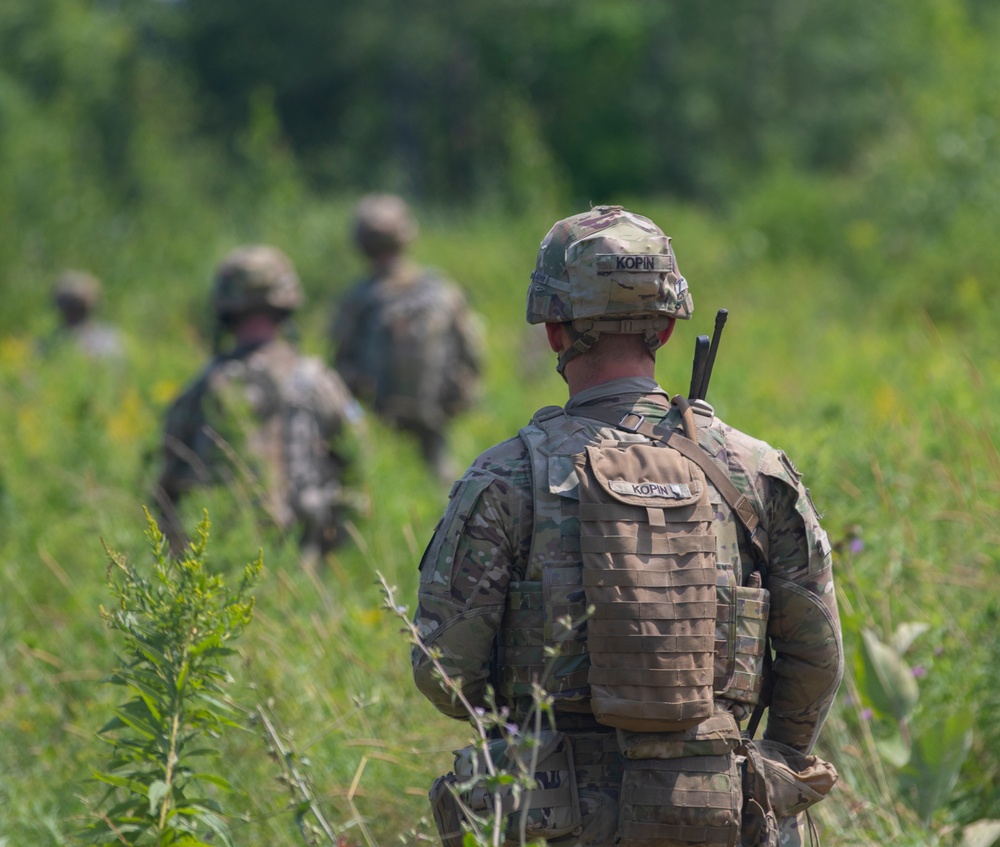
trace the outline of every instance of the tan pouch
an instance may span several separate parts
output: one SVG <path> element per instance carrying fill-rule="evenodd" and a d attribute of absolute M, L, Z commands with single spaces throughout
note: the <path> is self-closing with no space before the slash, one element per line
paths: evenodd
<path fill-rule="evenodd" d="M 464 835 L 464 830 L 462 826 L 463 816 L 458 798 L 456 795 L 458 780 L 453 772 L 436 779 L 428 795 L 435 824 L 442 842 L 443 847 L 462 847 Z"/>
<path fill-rule="evenodd" d="M 582 830 L 581 812 L 571 741 L 565 733 L 544 729 L 538 736 L 537 759 L 533 773 L 535 787 L 516 796 L 511 784 L 502 784 L 492 791 L 487 789 L 486 778 L 487 770 L 483 752 L 474 746 L 456 751 L 455 776 L 460 784 L 474 783 L 463 791 L 462 798 L 471 811 L 481 816 L 489 815 L 494 810 L 494 798 L 499 796 L 506 821 L 506 845 L 519 845 L 522 820 L 527 839 L 554 839 Z M 527 745 L 512 747 L 502 740 L 490 742 L 490 754 L 496 770 L 517 775 L 529 771 L 535 750 Z"/>
<path fill-rule="evenodd" d="M 753 742 L 763 759 L 764 779 L 771 807 L 777 818 L 791 817 L 805 810 L 826 797 L 838 779 L 837 771 L 833 765 L 813 755 L 804 754 L 787 745 L 778 742 L 762 740 Z"/>
<path fill-rule="evenodd" d="M 728 753 L 724 755 L 663 759 L 626 760 L 620 797 L 619 826 L 615 841 L 616 847 L 732 847 L 739 842 L 742 798 L 741 778 L 735 754 Z"/>
<path fill-rule="evenodd" d="M 592 708 L 597 719 L 607 725 L 633 731 L 672 732 L 693 726 L 712 715 L 716 622 L 716 541 L 705 476 L 701 469 L 675 451 L 648 443 L 606 441 L 590 446 L 578 458 L 580 539 L 585 595 L 594 612 L 586 623 Z"/>
<path fill-rule="evenodd" d="M 770 605 L 770 592 L 760 586 L 737 586 L 730 570 L 720 567 L 718 572 L 717 597 L 715 680 L 716 697 L 752 706 L 758 702 L 762 679 L 762 668 L 766 646 L 767 624 Z"/>
<path fill-rule="evenodd" d="M 741 741 L 739 727 L 733 715 L 727 710 L 717 706 L 715 714 L 694 727 L 671 733 L 649 732 L 633 732 L 617 729 L 617 738 L 619 749 L 624 757 L 630 759 L 667 759 L 702 756 L 723 755 L 735 750 Z"/>

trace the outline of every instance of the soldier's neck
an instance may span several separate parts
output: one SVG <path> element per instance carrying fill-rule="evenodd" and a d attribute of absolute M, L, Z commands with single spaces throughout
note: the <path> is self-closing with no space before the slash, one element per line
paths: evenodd
<path fill-rule="evenodd" d="M 645 356 L 641 359 L 630 358 L 608 363 L 596 368 L 588 367 L 589 363 L 582 357 L 569 361 L 565 369 L 565 373 L 570 398 L 581 392 L 614 380 L 634 377 L 655 378 L 655 360 L 650 356 Z"/>
<path fill-rule="evenodd" d="M 270 316 L 262 315 L 251 315 L 242 320 L 233 330 L 238 347 L 257 344 L 273 340 L 278 336 L 279 326 Z"/>

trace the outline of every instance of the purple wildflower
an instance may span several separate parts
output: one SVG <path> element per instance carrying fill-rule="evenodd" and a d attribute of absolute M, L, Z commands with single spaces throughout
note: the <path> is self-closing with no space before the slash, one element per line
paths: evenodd
<path fill-rule="evenodd" d="M 864 544 L 863 540 L 859 537 L 855 537 L 850 540 L 849 547 L 850 553 L 856 554 L 860 553 L 864 548 Z"/>

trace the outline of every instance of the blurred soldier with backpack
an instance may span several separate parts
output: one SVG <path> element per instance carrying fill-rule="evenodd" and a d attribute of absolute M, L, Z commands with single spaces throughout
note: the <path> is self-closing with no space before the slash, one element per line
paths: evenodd
<path fill-rule="evenodd" d="M 539 683 L 551 699 L 552 719 L 543 711 L 532 776 L 536 787 L 519 795 L 499 781 L 484 788 L 482 755 L 458 750 L 454 772 L 438 779 L 430 793 L 436 821 L 446 847 L 457 847 L 472 818 L 500 807 L 508 818 L 505 845 L 529 838 L 582 847 L 674 847 L 795 844 L 801 835 L 799 814 L 827 793 L 837 777 L 833 766 L 810 754 L 842 678 L 843 658 L 830 546 L 799 472 L 785 454 L 721 422 L 707 402 L 668 395 L 654 380 L 655 352 L 694 308 L 687 283 L 678 270 L 670 239 L 650 220 L 617 206 L 604 206 L 556 223 L 542 242 L 526 299 L 528 323 L 543 323 L 571 397 L 566 405 L 542 408 L 516 436 L 482 453 L 452 490 L 449 505 L 422 558 L 415 625 L 427 650 L 413 649 L 414 682 L 437 709 L 458 719 L 469 717 L 460 701 L 440 683 L 433 655 L 476 710 L 490 708 L 489 687 L 509 726 L 491 748 L 502 763 L 516 761 L 517 739 L 534 733 Z M 770 705 L 762 740 L 751 740 L 764 705 Z"/>
<path fill-rule="evenodd" d="M 185 541 L 176 506 L 183 496 L 198 486 L 248 487 L 268 522 L 283 531 L 299 533 L 304 562 L 312 562 L 346 539 L 344 523 L 364 502 L 353 485 L 359 482 L 362 412 L 341 379 L 315 358 L 302 356 L 282 332 L 303 301 L 303 292 L 291 261 L 279 249 L 264 245 L 249 245 L 233 250 L 216 269 L 211 295 L 216 331 L 216 355 L 168 410 L 162 445 L 164 464 L 155 492 L 172 546 Z M 220 349 L 231 338 L 231 346 Z"/>
<path fill-rule="evenodd" d="M 60 323 L 54 334 L 44 345 L 46 352 L 68 341 L 91 359 L 112 361 L 123 359 L 125 346 L 118 328 L 96 319 L 95 313 L 101 297 L 101 284 L 97 277 L 88 272 L 79 270 L 66 270 L 59 275 L 53 289 L 53 303 L 60 317 Z"/>
<path fill-rule="evenodd" d="M 462 291 L 453 283 L 407 259 L 403 253 L 418 231 L 408 206 L 396 195 L 378 194 L 364 197 L 357 206 L 354 230 L 356 244 L 370 262 L 370 276 L 353 287 L 337 306 L 331 324 L 333 363 L 353 393 L 387 423 L 414 436 L 428 465 L 441 478 L 451 483 L 455 475 L 447 453 L 447 430 L 451 420 L 474 404 L 479 388 L 481 365 L 481 334 L 476 317 L 470 312 Z"/>

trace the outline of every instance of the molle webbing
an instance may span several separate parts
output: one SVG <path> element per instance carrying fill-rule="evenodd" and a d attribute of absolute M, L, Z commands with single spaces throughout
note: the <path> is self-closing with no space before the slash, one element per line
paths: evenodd
<path fill-rule="evenodd" d="M 589 418 L 614 427 L 638 433 L 675 450 L 700 467 L 705 474 L 718 489 L 747 531 L 749 540 L 757 552 L 760 566 L 764 566 L 768 559 L 767 543 L 764 534 L 758 531 L 759 519 L 749 499 L 737 489 L 725 470 L 705 453 L 697 443 L 675 431 L 652 424 L 641 415 L 631 414 L 624 415 L 604 408 L 585 406 L 566 410 L 568 414 Z"/>
<path fill-rule="evenodd" d="M 503 699 L 515 705 L 532 703 L 533 683 L 541 684 L 563 711 L 590 712 L 587 676 L 589 665 L 586 643 L 586 603 L 580 565 L 580 540 L 577 501 L 549 492 L 548 451 L 543 448 L 550 434 L 540 426 L 534 425 L 523 428 L 520 433 L 529 451 L 534 485 L 534 521 L 531 549 L 524 579 L 512 582 L 509 588 L 502 634 L 499 689 Z M 563 423 L 567 420 L 558 406 L 541 410 L 536 416 L 557 415 Z M 558 619 L 568 617 L 576 626 L 568 633 Z M 553 649 L 559 654 L 554 658 L 549 654 Z M 574 422 L 574 430 L 582 426 Z"/>
<path fill-rule="evenodd" d="M 643 651 L 654 652 L 663 642 L 664 632 L 648 633 L 640 628 L 650 624 L 638 621 L 639 635 L 622 636 L 619 621 L 612 633 L 598 634 L 585 621 L 587 604 L 582 573 L 581 524 L 604 520 L 618 522 L 643 514 L 650 527 L 634 537 L 632 556 L 653 555 L 653 547 L 681 546 L 675 524 L 686 517 L 676 502 L 670 509 L 646 509 L 607 498 L 601 503 L 580 503 L 574 457 L 591 439 L 592 428 L 581 415 L 567 415 L 561 407 L 546 407 L 520 433 L 530 457 L 533 483 L 534 521 L 531 546 L 523 579 L 510 582 L 498 662 L 498 692 L 513 707 L 530 705 L 534 683 L 540 684 L 554 698 L 558 712 L 591 714 L 588 641 L 599 654 L 623 650 L 623 637 Z M 717 555 L 712 598 L 715 602 L 714 695 L 730 705 L 757 703 L 768 613 L 768 593 L 753 573 L 747 588 L 740 584 L 748 575 L 742 568 L 738 536 L 741 525 L 714 481 L 707 491 Z M 627 544 L 621 540 L 607 541 L 608 533 L 588 533 L 589 556 L 612 556 L 607 550 Z M 619 437 L 653 448 L 644 438 L 653 438 L 662 446 L 665 427 L 635 435 L 626 427 Z M 657 591 L 645 583 L 655 578 L 639 572 L 633 577 L 641 590 Z M 585 416 L 600 419 L 604 410 L 587 407 Z M 657 446 L 656 460 L 678 453 Z M 577 625 L 568 633 L 558 619 L 567 617 Z M 690 643 L 675 640 L 671 650 L 690 650 Z M 720 471 L 723 467 L 704 453 L 704 459 Z M 617 425 L 621 420 L 621 413 L 606 416 Z M 622 613 L 638 604 L 623 604 Z M 620 435 L 605 429 L 606 438 Z M 691 511 L 700 515 L 705 503 Z"/>
<path fill-rule="evenodd" d="M 593 610 L 587 624 L 587 641 L 590 663 L 591 708 L 603 724 L 638 731 L 677 731 L 701 722 L 713 713 L 716 603 L 716 541 L 705 479 L 700 469 L 676 453 L 651 444 L 631 442 L 606 442 L 588 447 L 578 460 L 581 552 L 586 600 Z"/>
<path fill-rule="evenodd" d="M 742 792 L 740 772 L 734 754 L 668 759 L 643 759 L 626 761 L 621 791 L 619 826 L 614 843 L 621 847 L 734 847 L 738 840 Z"/>
<path fill-rule="evenodd" d="M 548 693 L 561 695 L 565 699 L 583 698 L 586 692 L 589 660 L 582 629 L 586 614 L 586 606 L 579 566 L 546 569 L 541 581 L 511 581 L 508 591 L 508 598 L 503 629 L 503 663 L 500 690 L 509 701 L 533 697 L 533 682 L 541 685 Z M 567 618 L 577 625 L 570 631 L 559 622 Z M 558 648 L 558 655 L 554 658 L 547 655 L 546 646 Z"/>

